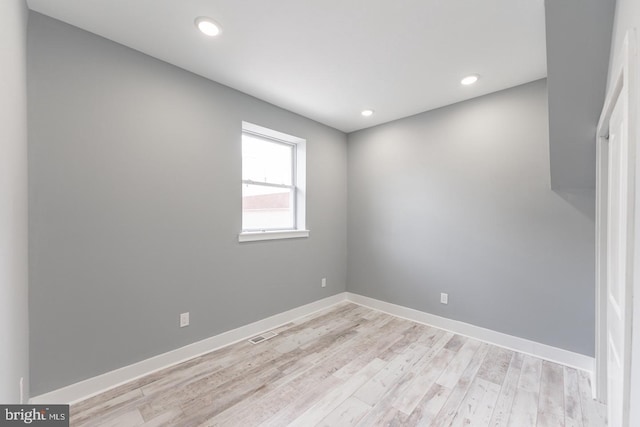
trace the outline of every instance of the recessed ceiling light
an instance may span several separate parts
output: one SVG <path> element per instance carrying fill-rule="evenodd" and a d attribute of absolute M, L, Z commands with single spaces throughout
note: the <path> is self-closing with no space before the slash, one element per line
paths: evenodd
<path fill-rule="evenodd" d="M 477 82 L 480 76 L 476 74 L 472 74 L 474 75 L 470 75 L 463 78 L 460 83 L 463 85 L 469 85 L 473 84 Z"/>
<path fill-rule="evenodd" d="M 216 22 L 212 19 L 207 17 L 198 17 L 195 21 L 196 27 L 204 34 L 208 36 L 215 36 L 219 35 L 222 31 L 222 27 Z"/>
<path fill-rule="evenodd" d="M 368 109 L 361 111 L 361 115 L 365 117 L 369 117 L 373 115 L 374 111 L 375 110 Z"/>

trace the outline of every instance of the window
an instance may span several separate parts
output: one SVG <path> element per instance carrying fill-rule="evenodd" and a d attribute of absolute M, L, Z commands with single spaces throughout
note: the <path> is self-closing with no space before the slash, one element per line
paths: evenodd
<path fill-rule="evenodd" d="M 247 241 L 302 237 L 306 237 L 310 234 L 305 228 L 305 140 L 299 138 L 249 123 L 243 121 L 242 134 L 242 231 L 239 237 L 239 241 Z"/>

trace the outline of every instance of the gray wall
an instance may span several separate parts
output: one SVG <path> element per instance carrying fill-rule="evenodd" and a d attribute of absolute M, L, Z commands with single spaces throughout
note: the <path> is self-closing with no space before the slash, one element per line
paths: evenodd
<path fill-rule="evenodd" d="M 551 188 L 590 218 L 595 219 L 595 131 L 604 100 L 615 0 L 545 0 L 545 10 L 549 105 L 550 153 Z"/>
<path fill-rule="evenodd" d="M 348 291 L 360 294 L 588 355 L 594 354 L 594 223 L 550 189 L 546 82 L 542 80 L 497 93 L 350 134 L 348 145 L 348 244 L 349 252 Z M 438 298 L 441 292 L 449 293 L 449 305 L 441 305 Z"/>
<path fill-rule="evenodd" d="M 27 213 L 27 112 L 26 49 L 27 10 L 24 0 L 2 0 L 0 4 L 0 403 L 20 403 L 19 381 L 22 376 L 25 380 L 25 394 L 28 393 L 28 332 Z"/>
<path fill-rule="evenodd" d="M 346 290 L 346 135 L 337 131 L 50 18 L 32 13 L 29 25 L 29 143 L 30 191 L 31 353 L 32 395 L 39 394 L 162 353 L 216 334 Z M 241 122 L 245 120 L 307 139 L 307 222 L 311 238 L 238 244 L 237 235 L 241 227 Z M 191 312 L 191 327 L 178 329 L 178 314 L 185 311 Z M 321 277 L 328 277 L 328 288 L 320 288 Z"/>

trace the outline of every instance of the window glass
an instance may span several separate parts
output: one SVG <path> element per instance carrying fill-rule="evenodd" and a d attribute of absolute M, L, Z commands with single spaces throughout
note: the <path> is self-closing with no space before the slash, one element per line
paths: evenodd
<path fill-rule="evenodd" d="M 283 185 L 293 185 L 293 160 L 294 146 L 290 144 L 273 141 L 263 138 L 253 136 L 245 133 L 242 140 L 242 150 L 243 180 Z"/>
<path fill-rule="evenodd" d="M 273 187 L 243 183 L 242 202 L 242 221 L 244 230 L 274 230 L 295 229 L 294 190 L 290 188 Z"/>

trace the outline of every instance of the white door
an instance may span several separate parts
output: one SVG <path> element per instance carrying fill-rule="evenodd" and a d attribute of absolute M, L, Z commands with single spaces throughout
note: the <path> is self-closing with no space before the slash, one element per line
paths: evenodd
<path fill-rule="evenodd" d="M 607 254 L 607 367 L 608 425 L 612 427 L 621 427 L 626 422 L 624 414 L 628 408 L 626 400 L 628 384 L 624 374 L 628 359 L 630 325 L 628 325 L 627 300 L 627 282 L 629 265 L 627 261 L 628 235 L 627 231 L 629 207 L 628 202 L 628 137 L 626 133 L 627 111 L 627 98 L 624 92 L 619 97 L 609 120 L 608 189 Z"/>

